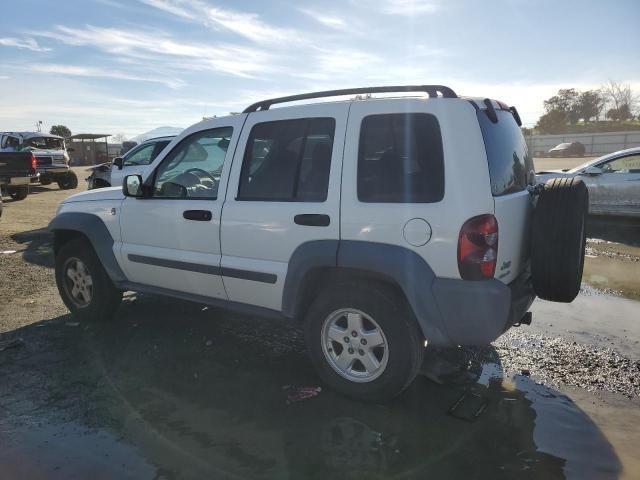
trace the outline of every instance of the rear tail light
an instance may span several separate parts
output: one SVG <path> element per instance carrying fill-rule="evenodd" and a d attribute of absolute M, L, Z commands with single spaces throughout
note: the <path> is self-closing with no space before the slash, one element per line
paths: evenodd
<path fill-rule="evenodd" d="M 461 278 L 467 280 L 480 280 L 493 278 L 496 268 L 498 244 L 498 226 L 496 218 L 492 215 L 488 214 L 474 217 L 465 222 L 460 231 L 458 243 L 458 265 Z"/>
<path fill-rule="evenodd" d="M 32 153 L 31 158 L 31 165 L 32 173 L 35 174 L 37 169 L 37 161 L 36 157 L 34 153 Z"/>

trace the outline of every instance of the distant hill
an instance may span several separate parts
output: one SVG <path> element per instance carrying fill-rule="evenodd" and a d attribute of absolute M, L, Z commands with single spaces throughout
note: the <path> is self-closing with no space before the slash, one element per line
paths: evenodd
<path fill-rule="evenodd" d="M 151 130 L 147 132 L 136 136 L 129 140 L 140 143 L 146 140 L 153 138 L 165 136 L 171 136 L 179 134 L 183 129 L 183 128 L 167 126 L 163 126 Z"/>

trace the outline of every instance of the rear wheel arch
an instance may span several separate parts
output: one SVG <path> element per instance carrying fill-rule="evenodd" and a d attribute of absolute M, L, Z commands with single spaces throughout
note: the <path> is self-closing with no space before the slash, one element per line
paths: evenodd
<path fill-rule="evenodd" d="M 427 262 L 416 252 L 403 246 L 351 240 L 319 240 L 305 243 L 299 246 L 291 257 L 283 290 L 282 313 L 286 318 L 297 318 L 304 317 L 316 291 L 322 286 L 329 285 L 343 276 L 369 282 L 381 283 L 401 293 L 416 318 L 425 338 L 434 344 L 446 345 L 450 343 L 433 295 L 432 287 L 435 276 Z"/>
<path fill-rule="evenodd" d="M 315 298 L 330 287 L 338 283 L 345 283 L 356 282 L 364 284 L 376 285 L 380 288 L 384 288 L 411 307 L 404 292 L 400 286 L 392 277 L 369 271 L 363 269 L 332 267 L 316 267 L 306 272 L 302 280 L 295 299 L 295 303 L 291 317 L 302 322 Z"/>

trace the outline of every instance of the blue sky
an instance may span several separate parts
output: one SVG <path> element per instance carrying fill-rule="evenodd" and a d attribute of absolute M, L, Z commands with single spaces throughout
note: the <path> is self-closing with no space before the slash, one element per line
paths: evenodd
<path fill-rule="evenodd" d="M 47 128 L 52 124 L 66 124 L 74 132 L 123 133 L 129 137 L 163 125 L 185 127 L 205 116 L 228 114 L 262 98 L 330 88 L 407 83 L 442 83 L 452 87 L 461 95 L 491 96 L 518 106 L 525 124 L 533 124 L 542 111 L 542 101 L 563 87 L 594 88 L 609 79 L 629 83 L 640 93 L 640 1 L 609 1 L 497 0 L 493 1 L 397 0 L 375 1 L 355 0 L 300 2 L 280 0 L 267 1 L 169 0 L 23 0 L 3 2 L 0 23 L 0 131 L 30 129 L 41 119 Z"/>

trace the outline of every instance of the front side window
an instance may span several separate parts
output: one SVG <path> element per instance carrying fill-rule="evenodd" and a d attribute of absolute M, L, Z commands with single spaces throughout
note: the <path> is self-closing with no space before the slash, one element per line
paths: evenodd
<path fill-rule="evenodd" d="M 391 203 L 430 203 L 439 202 L 444 197 L 444 177 L 443 150 L 439 125 L 434 115 L 419 113 L 408 114 L 384 114 L 367 116 L 362 120 L 358 157 L 357 191 L 359 201 L 364 202 Z"/>
<path fill-rule="evenodd" d="M 640 173 L 640 155 L 631 155 L 612 160 L 600 165 L 600 167 L 604 173 Z"/>
<path fill-rule="evenodd" d="M 152 156 L 154 149 L 154 144 L 148 144 L 140 147 L 140 148 L 130 152 L 130 153 L 125 156 L 123 166 L 131 166 L 146 165 L 150 164 L 152 160 Z"/>
<path fill-rule="evenodd" d="M 335 127 L 334 118 L 307 118 L 259 123 L 252 128 L 245 151 L 237 200 L 321 202 L 326 201 Z"/>
<path fill-rule="evenodd" d="M 184 198 L 213 199 L 217 198 L 220 177 L 233 130 L 230 126 L 195 133 L 181 141 L 166 157 L 162 162 L 155 173 L 154 189 L 154 197 L 163 198 Z"/>

